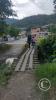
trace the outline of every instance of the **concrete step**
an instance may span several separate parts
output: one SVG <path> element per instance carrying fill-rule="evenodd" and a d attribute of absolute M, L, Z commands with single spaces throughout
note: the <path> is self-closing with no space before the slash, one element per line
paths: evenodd
<path fill-rule="evenodd" d="M 33 64 L 39 64 L 41 62 L 33 62 Z"/>
<path fill-rule="evenodd" d="M 22 72 L 31 70 L 36 68 L 36 65 L 39 64 L 39 61 L 37 57 L 33 55 L 35 54 L 34 53 L 35 49 L 33 48 L 31 48 L 27 50 L 21 57 L 15 69 L 15 71 L 22 71 Z"/>
<path fill-rule="evenodd" d="M 21 67 L 21 65 L 26 54 L 27 54 L 28 50 L 22 55 L 22 56 L 19 61 L 15 69 L 15 71 L 19 71 Z"/>
<path fill-rule="evenodd" d="M 32 69 L 33 67 L 33 58 L 34 50 L 33 48 L 31 55 L 30 56 L 29 65 L 29 69 Z"/>
<path fill-rule="evenodd" d="M 21 71 L 25 71 L 27 63 L 28 58 L 32 50 L 31 48 L 26 55 L 26 56 L 23 63 L 21 70 Z"/>

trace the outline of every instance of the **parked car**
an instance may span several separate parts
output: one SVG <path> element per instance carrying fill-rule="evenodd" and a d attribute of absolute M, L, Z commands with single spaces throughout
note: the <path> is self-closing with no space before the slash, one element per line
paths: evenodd
<path fill-rule="evenodd" d="M 8 41 L 8 40 L 7 36 L 3 36 L 2 40 L 4 41 Z"/>

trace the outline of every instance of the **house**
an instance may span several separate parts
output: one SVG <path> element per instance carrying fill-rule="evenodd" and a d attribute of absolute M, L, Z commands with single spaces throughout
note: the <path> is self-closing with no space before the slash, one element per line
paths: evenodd
<path fill-rule="evenodd" d="M 32 29 L 31 27 L 31 34 L 36 36 L 36 38 L 44 37 L 48 36 L 48 33 L 45 29 L 45 31 L 40 28 L 33 27 Z"/>
<path fill-rule="evenodd" d="M 44 31 L 48 32 L 48 29 L 49 25 L 45 25 L 40 28 L 42 28 L 42 32 L 43 31 L 46 32 Z"/>
<path fill-rule="evenodd" d="M 26 31 L 22 30 L 18 35 L 21 39 L 22 38 L 26 37 Z"/>
<path fill-rule="evenodd" d="M 35 27 L 31 28 L 31 33 L 32 35 L 36 34 L 36 36 L 39 31 L 40 33 L 40 28 L 36 28 Z"/>

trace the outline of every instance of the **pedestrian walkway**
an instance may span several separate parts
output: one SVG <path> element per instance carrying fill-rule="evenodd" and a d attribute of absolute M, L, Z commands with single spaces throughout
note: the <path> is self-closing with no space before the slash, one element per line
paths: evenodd
<path fill-rule="evenodd" d="M 21 57 L 15 69 L 15 71 L 24 71 L 28 70 L 33 69 L 33 59 L 34 49 L 31 48 L 27 50 Z"/>

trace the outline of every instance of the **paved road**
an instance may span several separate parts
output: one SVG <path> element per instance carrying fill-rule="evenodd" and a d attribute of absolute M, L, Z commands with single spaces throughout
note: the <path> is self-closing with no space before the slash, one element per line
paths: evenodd
<path fill-rule="evenodd" d="M 26 42 L 27 38 L 22 38 L 19 40 L 8 42 L 5 43 L 12 45 L 11 49 L 6 52 L 7 53 L 1 54 L 0 55 L 0 59 L 1 59 L 5 58 L 3 59 L 10 57 L 18 57 L 18 56 L 22 51 L 23 46 L 27 43 Z"/>
<path fill-rule="evenodd" d="M 20 38 L 22 39 L 18 40 L 7 42 L 7 44 L 25 44 L 27 40 L 27 38 Z"/>

